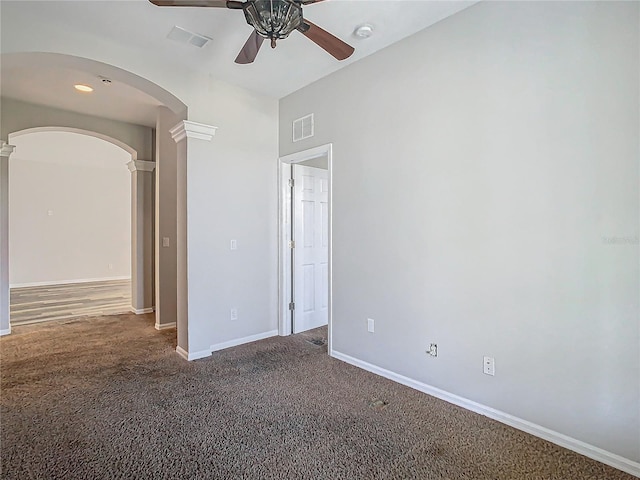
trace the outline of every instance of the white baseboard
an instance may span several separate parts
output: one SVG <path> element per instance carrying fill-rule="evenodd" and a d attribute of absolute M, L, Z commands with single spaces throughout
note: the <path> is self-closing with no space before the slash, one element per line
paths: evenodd
<path fill-rule="evenodd" d="M 9 334 L 11 333 L 11 328 L 10 325 L 8 329 L 6 329 L 0 330 L 0 336 L 10 335 Z"/>
<path fill-rule="evenodd" d="M 179 346 L 176 347 L 176 352 L 182 357 L 186 360 L 189 360 L 188 356 L 188 352 L 187 352 L 182 348 Z"/>
<path fill-rule="evenodd" d="M 160 324 L 156 323 L 155 325 L 155 329 L 157 330 L 161 330 L 172 329 L 176 328 L 177 324 L 178 323 L 174 322 L 172 323 L 164 324 Z"/>
<path fill-rule="evenodd" d="M 278 335 L 278 329 L 242 338 L 220 343 L 215 345 L 210 346 L 211 352 L 217 351 L 252 342 L 264 339 Z"/>
<path fill-rule="evenodd" d="M 188 352 L 179 346 L 177 346 L 176 351 L 181 357 L 188 361 L 191 361 L 207 357 L 211 355 L 211 350 L 205 350 L 197 352 L 191 353 Z"/>
<path fill-rule="evenodd" d="M 178 346 L 175 351 L 183 358 L 189 361 L 200 359 L 210 356 L 212 352 L 260 340 L 278 335 L 278 330 L 273 330 L 267 332 L 229 341 L 213 345 L 209 349 L 191 353 Z"/>
<path fill-rule="evenodd" d="M 44 286 L 61 285 L 74 284 L 94 282 L 106 281 L 127 280 L 131 280 L 131 276 L 115 276 L 113 277 L 90 278 L 84 279 L 61 280 L 38 282 L 30 282 L 26 283 L 10 284 L 9 288 L 18 288 L 29 287 Z"/>
<path fill-rule="evenodd" d="M 153 313 L 155 309 L 156 308 L 152 307 L 141 309 L 135 309 L 134 307 L 130 307 L 130 311 L 133 313 L 138 315 L 141 314 Z"/>
<path fill-rule="evenodd" d="M 483 415 L 583 455 L 618 469 L 635 476 L 640 477 L 640 463 L 631 460 L 539 425 L 448 392 L 363 361 L 342 353 L 332 350 L 331 355 L 332 357 L 417 390 L 479 414 Z"/>

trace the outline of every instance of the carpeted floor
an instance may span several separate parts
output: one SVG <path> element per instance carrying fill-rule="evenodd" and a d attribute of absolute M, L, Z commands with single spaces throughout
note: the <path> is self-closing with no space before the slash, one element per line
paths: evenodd
<path fill-rule="evenodd" d="M 288 338 L 277 337 L 215 353 L 211 358 L 186 363 L 175 352 L 175 332 L 156 332 L 151 316 L 121 315 L 16 327 L 12 335 L 1 338 L 1 476 L 5 479 L 346 479 L 580 479 L 615 480 L 633 477 L 534 437 L 328 357 L 325 346 L 313 343 L 327 335 L 324 328 Z"/>

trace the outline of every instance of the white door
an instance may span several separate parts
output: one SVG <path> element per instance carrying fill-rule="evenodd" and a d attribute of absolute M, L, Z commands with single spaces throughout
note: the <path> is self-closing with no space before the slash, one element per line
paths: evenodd
<path fill-rule="evenodd" d="M 300 332 L 328 324 L 328 171 L 323 169 L 293 164 L 294 187 L 293 204 L 294 239 L 295 245 L 293 251 L 294 300 L 293 321 L 294 333 Z"/>

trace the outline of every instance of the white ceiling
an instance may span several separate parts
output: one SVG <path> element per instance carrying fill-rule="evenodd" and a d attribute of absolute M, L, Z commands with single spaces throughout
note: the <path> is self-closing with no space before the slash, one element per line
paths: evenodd
<path fill-rule="evenodd" d="M 6 68 L 3 64 L 1 90 L 2 95 L 42 105 L 123 121 L 130 123 L 155 127 L 157 110 L 161 103 L 149 95 L 124 83 L 115 81 L 107 85 L 97 77 L 104 73 L 99 71 L 90 72 L 47 65 L 35 65 Z M 91 85 L 94 89 L 94 93 L 80 93 L 73 88 L 75 84 Z"/>
<path fill-rule="evenodd" d="M 305 17 L 355 47 L 355 53 L 347 60 L 339 62 L 299 33 L 294 32 L 273 50 L 265 42 L 254 64 L 236 65 L 234 60 L 252 30 L 246 23 L 242 11 L 213 8 L 157 7 L 144 0 L 118 1 L 2 1 L 0 5 L 3 25 L 22 25 L 26 28 L 35 28 L 39 25 L 54 26 L 62 34 L 70 30 L 94 38 L 96 42 L 111 42 L 125 46 L 172 68 L 189 68 L 270 97 L 281 98 L 329 74 L 425 28 L 475 3 L 470 1 L 390 0 L 330 0 L 304 7 Z M 14 67 L 3 65 L 1 91 L 3 96 L 139 124 L 154 126 L 157 101 L 137 90 L 116 82 L 105 88 L 95 77 L 101 72 L 81 72 L 49 65 L 35 65 Z M 165 37 L 174 25 L 214 39 L 203 48 L 177 43 Z M 81 95 L 72 88 L 73 83 L 87 82 L 100 89 L 101 95 Z M 366 40 L 353 36 L 354 28 L 364 22 L 374 26 L 374 35 Z"/>

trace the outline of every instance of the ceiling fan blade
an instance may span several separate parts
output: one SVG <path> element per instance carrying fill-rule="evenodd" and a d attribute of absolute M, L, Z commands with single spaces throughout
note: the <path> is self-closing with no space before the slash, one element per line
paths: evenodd
<path fill-rule="evenodd" d="M 254 30 L 247 40 L 242 49 L 235 60 L 235 63 L 242 64 L 247 64 L 252 63 L 255 59 L 262 44 L 265 38 L 261 36 Z"/>
<path fill-rule="evenodd" d="M 237 1 L 217 0 L 148 0 L 154 5 L 163 7 L 167 6 L 190 7 L 204 7 L 227 8 L 231 8 L 235 9 L 242 8 L 242 2 Z"/>
<path fill-rule="evenodd" d="M 333 35 L 305 19 L 301 26 L 297 28 L 303 34 L 338 60 L 343 60 L 351 56 L 355 49 Z"/>

